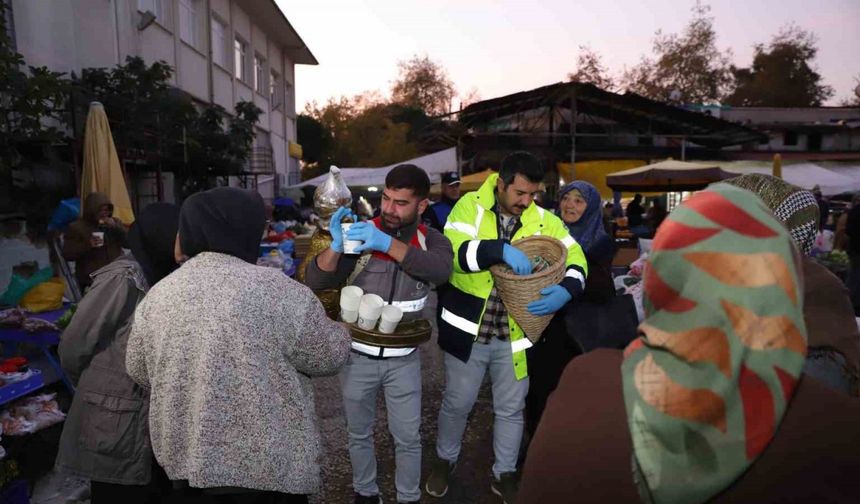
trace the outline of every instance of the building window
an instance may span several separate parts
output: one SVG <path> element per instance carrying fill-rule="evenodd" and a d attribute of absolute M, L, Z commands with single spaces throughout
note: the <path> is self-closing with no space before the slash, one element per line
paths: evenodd
<path fill-rule="evenodd" d="M 265 79 L 265 59 L 258 54 L 255 53 L 253 63 L 254 63 L 253 74 L 253 87 L 259 94 L 265 94 L 266 90 Z"/>
<path fill-rule="evenodd" d="M 202 44 L 200 44 L 199 28 L 201 18 L 200 14 L 202 10 L 200 7 L 200 0 L 179 0 L 179 24 L 180 38 L 187 43 L 195 48 L 199 48 Z"/>
<path fill-rule="evenodd" d="M 798 136 L 796 132 L 792 131 L 785 131 L 783 138 L 783 146 L 798 146 Z"/>
<path fill-rule="evenodd" d="M 240 80 L 246 82 L 248 81 L 247 68 L 247 44 L 237 37 L 234 41 L 234 67 L 235 77 Z"/>
<path fill-rule="evenodd" d="M 138 10 L 141 12 L 151 12 L 155 15 L 158 22 L 165 26 L 166 20 L 164 5 L 164 0 L 138 0 Z"/>
<path fill-rule="evenodd" d="M 280 76 L 275 70 L 270 71 L 269 86 L 269 96 L 271 109 L 276 109 L 283 104 L 282 95 L 282 84 Z"/>
<path fill-rule="evenodd" d="M 229 68 L 228 53 L 228 29 L 226 23 L 214 17 L 211 20 L 212 55 L 213 61 L 226 69 Z"/>

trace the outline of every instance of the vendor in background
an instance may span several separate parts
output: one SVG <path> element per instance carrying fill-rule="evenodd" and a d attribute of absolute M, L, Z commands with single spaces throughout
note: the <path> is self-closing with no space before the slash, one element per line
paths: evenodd
<path fill-rule="evenodd" d="M 587 262 L 588 280 L 582 295 L 577 303 L 587 303 L 593 310 L 599 310 L 601 305 L 616 293 L 611 273 L 611 265 L 615 252 L 614 242 L 606 232 L 603 223 L 603 214 L 599 192 L 593 185 L 583 181 L 575 181 L 562 187 L 559 193 L 559 215 L 572 238 L 582 247 Z M 535 432 L 547 399 L 557 385 L 562 372 L 569 361 L 583 352 L 575 333 L 569 333 L 565 323 L 566 310 L 559 310 L 554 316 L 543 337 L 533 346 L 527 350 L 528 367 L 530 371 L 530 381 L 528 394 L 526 398 L 526 429 L 530 436 Z"/>
<path fill-rule="evenodd" d="M 645 218 L 646 224 L 651 231 L 649 236 L 653 237 L 659 227 L 665 219 L 667 215 L 667 212 L 660 198 L 655 198 L 652 202 L 651 206 L 646 213 L 646 217 Z"/>
<path fill-rule="evenodd" d="M 838 250 L 847 251 L 849 246 L 849 240 L 847 232 L 848 217 L 850 213 L 850 210 L 860 205 L 860 193 L 853 196 L 851 201 L 838 217 L 835 228 L 834 246 L 834 250 Z"/>
<path fill-rule="evenodd" d="M 64 235 L 62 254 L 66 261 L 75 261 L 75 275 L 81 292 L 92 284 L 91 274 L 109 263 L 121 255 L 126 238 L 126 231 L 122 222 L 113 217 L 113 205 L 108 196 L 102 193 L 95 192 L 90 194 L 85 198 L 81 217 L 70 225 Z"/>
<path fill-rule="evenodd" d="M 452 272 L 454 256 L 451 244 L 441 233 L 420 223 L 419 217 L 427 208 L 430 182 L 426 172 L 414 165 L 397 165 L 386 176 L 380 216 L 370 221 L 353 224 L 344 237 L 340 222 L 351 212 L 343 206 L 331 218 L 332 245 L 317 256 L 307 269 L 305 281 L 313 290 L 339 288 L 352 276 L 351 285 L 360 287 L 364 292 L 381 296 L 386 303 L 400 307 L 406 320 L 420 317 L 432 285 L 445 284 Z M 418 348 L 385 348 L 353 341 L 351 358 L 341 374 L 342 394 L 349 438 L 349 448 L 356 504 L 380 504 L 376 457 L 373 444 L 377 399 L 380 388 L 385 398 L 389 429 L 394 439 L 395 451 L 395 484 L 398 503 L 420 502 L 421 452 L 421 363 Z M 355 250 L 366 255 L 344 255 L 344 238 L 364 242 Z"/>
<path fill-rule="evenodd" d="M 156 203 L 144 208 L 131 228 L 128 237 L 131 254 L 125 255 L 92 273 L 94 283 L 80 303 L 70 324 L 63 333 L 59 348 L 61 364 L 77 389 L 62 432 L 56 464 L 58 470 L 91 480 L 91 503 L 120 503 L 127 504 L 161 502 L 169 482 L 155 460 L 150 447 L 148 426 L 149 394 L 128 376 L 125 365 L 126 346 L 135 308 L 149 290 L 177 267 L 174 255 L 174 243 L 178 229 L 179 208 L 172 204 Z"/>
<path fill-rule="evenodd" d="M 442 193 L 440 201 L 433 204 L 422 214 L 422 219 L 429 225 L 442 233 L 448 217 L 453 207 L 459 199 L 461 194 L 461 180 L 457 172 L 449 172 L 442 175 L 441 180 L 441 191 Z"/>

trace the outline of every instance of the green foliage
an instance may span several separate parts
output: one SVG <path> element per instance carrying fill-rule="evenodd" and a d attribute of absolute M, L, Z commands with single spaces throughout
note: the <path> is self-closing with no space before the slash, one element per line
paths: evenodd
<path fill-rule="evenodd" d="M 398 62 L 399 75 L 392 87 L 392 101 L 405 107 L 419 109 L 429 116 L 437 116 L 446 114 L 450 112 L 453 98 L 457 95 L 453 83 L 449 78 L 446 71 L 442 65 L 432 60 L 427 56 L 419 56 L 415 55 L 410 60 Z"/>
<path fill-rule="evenodd" d="M 693 17 L 681 35 L 675 34 L 664 35 L 660 30 L 656 33 L 653 45 L 654 60 L 644 56 L 639 64 L 624 72 L 621 85 L 628 90 L 659 101 L 668 102 L 677 100 L 686 103 L 711 104 L 721 102 L 730 90 L 732 84 L 731 59 L 731 51 L 721 52 L 716 46 L 716 33 L 713 26 L 713 18 L 708 15 L 710 7 L 697 3 L 693 8 Z M 673 97 L 675 90 L 679 93 L 679 97 Z"/>
<path fill-rule="evenodd" d="M 233 175 L 242 172 L 251 151 L 255 135 L 254 128 L 262 111 L 251 102 L 238 102 L 232 118 L 222 107 L 215 105 L 198 106 L 189 95 L 171 86 L 172 67 L 161 61 L 148 65 L 139 57 L 128 57 L 125 64 L 111 68 L 85 69 L 75 81 L 76 101 L 79 118 L 85 118 L 90 101 L 95 100 L 102 102 L 112 124 L 112 131 L 119 156 L 124 159 L 139 159 L 152 168 L 160 164 L 162 169 L 175 172 L 183 196 L 212 187 L 216 177 Z M 76 130 L 83 132 L 82 122 Z"/>
<path fill-rule="evenodd" d="M 429 120 L 422 111 L 384 102 L 375 94 L 366 94 L 348 98 L 329 99 L 323 107 L 314 102 L 308 104 L 304 113 L 299 116 L 298 135 L 304 151 L 302 178 L 306 180 L 326 171 L 331 164 L 344 167 L 357 166 L 384 166 L 414 157 L 419 154 L 418 143 L 412 138 L 413 130 L 417 131 Z"/>
<path fill-rule="evenodd" d="M 5 178 L 10 176 L 12 170 L 20 165 L 24 157 L 21 151 L 40 146 L 45 146 L 60 142 L 65 138 L 61 127 L 64 119 L 63 112 L 65 105 L 68 87 L 62 73 L 51 71 L 44 67 L 25 67 L 23 56 L 12 49 L 12 43 L 6 25 L 7 5 L 0 0 L 0 176 Z"/>
<path fill-rule="evenodd" d="M 804 107 L 819 106 L 834 94 L 833 88 L 822 83 L 822 76 L 815 71 L 812 64 L 818 52 L 816 37 L 811 33 L 791 24 L 775 35 L 768 46 L 756 44 L 752 65 L 748 68 L 734 68 L 733 73 L 736 80 L 736 88 L 725 103 L 735 106 Z"/>

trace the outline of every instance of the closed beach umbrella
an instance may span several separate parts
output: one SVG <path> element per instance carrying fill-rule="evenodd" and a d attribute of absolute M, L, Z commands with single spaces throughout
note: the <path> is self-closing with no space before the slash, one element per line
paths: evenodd
<path fill-rule="evenodd" d="M 134 215 L 126 185 L 115 147 L 107 117 L 103 105 L 98 102 L 91 102 L 87 118 L 84 141 L 84 154 L 81 191 L 82 199 L 94 192 L 101 192 L 108 195 L 114 207 L 114 217 L 118 218 L 126 225 L 131 225 L 134 221 Z"/>

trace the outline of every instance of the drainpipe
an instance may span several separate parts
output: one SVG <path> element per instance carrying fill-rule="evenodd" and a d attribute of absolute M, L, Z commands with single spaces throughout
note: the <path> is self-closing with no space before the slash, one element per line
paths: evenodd
<path fill-rule="evenodd" d="M 121 64 L 120 53 L 120 48 L 119 39 L 120 35 L 119 30 L 119 23 L 118 4 L 117 0 L 111 0 L 111 5 L 112 3 L 114 13 L 113 20 L 114 44 L 116 65 Z"/>
<path fill-rule="evenodd" d="M 208 46 L 208 60 L 207 64 L 208 82 L 208 98 L 210 104 L 214 104 L 214 68 L 213 70 L 214 63 L 213 44 L 211 26 L 212 21 L 211 0 L 206 0 L 206 20 L 204 28 L 207 33 L 206 38 Z"/>

